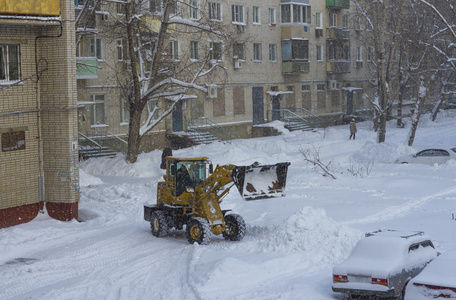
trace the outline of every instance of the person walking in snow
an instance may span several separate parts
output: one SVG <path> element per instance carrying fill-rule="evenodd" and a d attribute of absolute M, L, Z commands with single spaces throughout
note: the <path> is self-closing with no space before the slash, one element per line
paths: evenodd
<path fill-rule="evenodd" d="M 357 129 L 355 119 L 352 119 L 350 123 L 350 135 L 349 139 L 351 140 L 352 136 L 354 141 L 355 139 L 355 135 L 357 131 Z"/>

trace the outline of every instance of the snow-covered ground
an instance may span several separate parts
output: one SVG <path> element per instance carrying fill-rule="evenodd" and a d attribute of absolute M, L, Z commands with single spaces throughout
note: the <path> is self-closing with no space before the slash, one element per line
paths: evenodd
<path fill-rule="evenodd" d="M 396 129 L 393 122 L 388 124 L 386 143 L 376 144 L 371 122 L 359 123 L 356 141 L 349 141 L 348 124 L 310 132 L 283 132 L 281 136 L 234 141 L 230 144 L 217 143 L 176 151 L 173 156 L 207 156 L 216 164 L 248 165 L 256 161 L 266 164 L 290 161 L 286 197 L 244 202 L 234 187 L 221 204 L 223 209 L 231 209 L 245 218 L 248 232 L 242 242 L 231 242 L 215 235 L 209 245 L 188 244 L 183 231 L 177 231 L 167 238 L 157 238 L 151 235 L 149 224 L 143 220 L 143 203 L 155 203 L 156 185 L 165 172 L 159 168 L 161 151 L 142 154 L 135 165 L 126 164 L 123 157 L 90 160 L 81 164 L 81 180 L 80 221 L 62 222 L 50 219 L 45 213 L 29 223 L 0 230 L 0 299 L 198 299 L 307 299 L 311 300 L 344 298 L 332 292 L 332 267 L 346 258 L 353 247 L 365 232 L 381 228 L 426 231 L 440 252 L 456 248 L 456 222 L 452 216 L 456 211 L 456 161 L 434 166 L 392 164 L 397 157 L 428 147 L 441 146 L 456 146 L 456 111 L 447 111 L 440 114 L 435 123 L 430 122 L 427 115 L 423 116 L 413 147 L 406 147 L 407 129 Z M 322 162 L 330 164 L 337 180 L 321 175 L 313 165 L 305 162 L 301 152 L 319 153 Z"/>

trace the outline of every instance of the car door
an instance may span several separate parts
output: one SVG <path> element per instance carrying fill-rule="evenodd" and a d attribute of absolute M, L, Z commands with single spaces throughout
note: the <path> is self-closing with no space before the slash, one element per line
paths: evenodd
<path fill-rule="evenodd" d="M 412 161 L 415 163 L 425 164 L 432 165 L 434 164 L 433 159 L 434 161 L 434 149 L 429 149 L 418 152 L 413 158 Z"/>

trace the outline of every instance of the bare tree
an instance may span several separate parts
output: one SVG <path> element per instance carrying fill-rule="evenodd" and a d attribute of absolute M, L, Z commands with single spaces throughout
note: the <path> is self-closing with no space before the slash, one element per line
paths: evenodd
<path fill-rule="evenodd" d="M 207 86 L 202 82 L 210 82 L 209 74 L 213 75 L 219 67 L 215 54 L 215 50 L 209 44 L 206 51 L 202 51 L 199 41 L 219 39 L 229 41 L 230 34 L 225 30 L 222 31 L 217 22 L 210 22 L 199 7 L 192 7 L 190 2 L 174 0 L 157 1 L 157 5 L 162 4 L 162 9 L 159 15 L 149 17 L 142 14 L 141 2 L 126 1 L 125 6 L 125 19 L 121 22 L 125 29 L 130 65 L 128 76 L 122 76 L 123 93 L 128 102 L 130 114 L 128 138 L 128 147 L 126 160 L 131 163 L 136 162 L 140 149 L 141 138 L 171 113 L 177 104 L 189 98 L 195 98 L 195 92 L 207 92 Z M 187 57 L 179 57 L 179 62 L 171 61 L 169 57 L 171 51 L 169 47 L 171 38 L 186 34 L 187 40 L 191 37 L 195 41 L 192 49 Z M 180 9 L 186 8 L 200 17 L 198 18 L 186 19 L 176 12 L 179 3 Z M 154 28 L 151 24 L 159 24 L 158 29 Z M 203 38 L 206 34 L 209 38 Z"/>

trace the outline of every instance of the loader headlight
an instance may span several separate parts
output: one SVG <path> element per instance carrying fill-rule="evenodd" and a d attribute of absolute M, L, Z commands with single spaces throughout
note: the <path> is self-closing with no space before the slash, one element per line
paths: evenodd
<path fill-rule="evenodd" d="M 190 187 L 186 187 L 186 192 L 190 193 L 194 193 L 194 188 Z"/>

